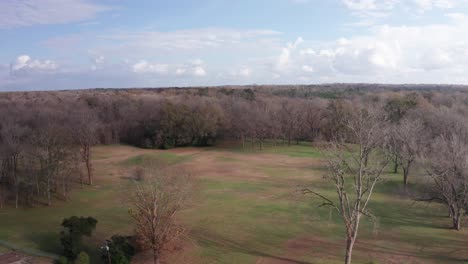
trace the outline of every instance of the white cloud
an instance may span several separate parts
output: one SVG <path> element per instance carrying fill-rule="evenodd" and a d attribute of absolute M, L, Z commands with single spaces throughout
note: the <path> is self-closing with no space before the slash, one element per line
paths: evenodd
<path fill-rule="evenodd" d="M 95 71 L 99 69 L 102 69 L 102 67 L 105 61 L 105 57 L 102 55 L 98 55 L 100 56 L 97 56 L 92 59 L 93 63 L 90 68 L 93 71 Z"/>
<path fill-rule="evenodd" d="M 298 37 L 294 43 L 288 42 L 285 47 L 282 48 L 281 53 L 278 57 L 276 64 L 276 70 L 280 72 L 284 72 L 289 70 L 291 67 L 291 52 L 295 50 L 300 45 L 304 42 L 303 38 L 302 37 Z"/>
<path fill-rule="evenodd" d="M 355 14 L 362 17 L 364 16 L 377 17 L 383 17 L 388 15 L 391 10 L 393 10 L 400 0 L 342 0 L 342 3 L 351 11 Z"/>
<path fill-rule="evenodd" d="M 369 25 L 375 22 L 371 19 L 386 17 L 396 10 L 403 10 L 411 14 L 418 13 L 423 13 L 428 10 L 437 9 L 445 10 L 455 8 L 460 1 L 450 0 L 342 0 L 343 5 L 347 8 L 354 14 L 362 18 L 366 17 L 368 18 L 358 22 L 357 25 Z"/>
<path fill-rule="evenodd" d="M 203 65 L 204 63 L 204 61 L 203 60 L 198 58 L 198 59 L 192 60 L 189 62 L 193 65 Z"/>
<path fill-rule="evenodd" d="M 149 63 L 144 60 L 142 60 L 132 65 L 132 68 L 133 72 L 138 73 L 152 73 L 163 74 L 167 74 L 169 70 L 169 65 L 165 64 L 155 64 Z"/>
<path fill-rule="evenodd" d="M 177 68 L 176 70 L 176 74 L 179 75 L 183 75 L 188 71 L 184 68 Z"/>
<path fill-rule="evenodd" d="M 303 55 L 315 55 L 316 53 L 313 49 L 309 48 L 305 49 L 300 50 L 300 54 Z"/>
<path fill-rule="evenodd" d="M 251 67 L 243 66 L 239 67 L 234 67 L 234 68 L 230 70 L 230 75 L 232 75 L 234 77 L 242 77 L 244 78 L 249 77 L 252 75 L 253 71 Z"/>
<path fill-rule="evenodd" d="M 89 3 L 88 1 L 78 0 L 2 0 L 0 3 L 0 28 L 9 28 L 45 24 L 64 24 L 74 22 L 82 21 L 94 18 L 98 13 L 112 9 L 106 6 Z"/>
<path fill-rule="evenodd" d="M 152 63 L 145 60 L 141 60 L 131 65 L 131 68 L 134 73 L 141 74 L 153 73 L 161 75 L 166 75 L 170 76 L 174 74 L 178 76 L 189 76 L 202 77 L 207 75 L 204 64 L 204 61 L 199 59 L 192 60 L 185 64 L 174 64 Z"/>
<path fill-rule="evenodd" d="M 250 68 L 245 67 L 245 68 L 239 70 L 239 75 L 245 77 L 247 77 L 251 75 L 252 71 Z"/>
<path fill-rule="evenodd" d="M 21 71 L 52 71 L 58 69 L 58 66 L 54 61 L 50 60 L 36 60 L 38 59 L 33 60 L 29 55 L 21 55 L 16 58 L 10 65 L 10 69 L 11 73 L 13 73 Z"/>
<path fill-rule="evenodd" d="M 125 31 L 118 33 L 97 36 L 100 39 L 116 41 L 124 43 L 124 48 L 136 48 L 146 50 L 150 49 L 175 50 L 213 49 L 232 46 L 241 46 L 246 43 L 250 43 L 258 45 L 265 41 L 261 38 L 269 39 L 282 33 L 271 30 L 238 30 L 226 28 L 202 28 L 204 29 L 185 30 L 181 30 L 165 32 L 157 31 Z"/>
<path fill-rule="evenodd" d="M 425 11 L 437 8 L 442 9 L 450 9 L 455 7 L 456 3 L 455 1 L 451 0 L 413 0 L 414 3 L 419 10 L 420 11 Z"/>
<path fill-rule="evenodd" d="M 313 73 L 314 71 L 313 67 L 312 67 L 308 65 L 304 65 L 303 64 L 302 69 L 304 72 Z"/>
<path fill-rule="evenodd" d="M 431 82 L 438 83 L 442 82 L 453 83 L 468 82 L 468 76 L 465 74 L 468 70 L 468 16 L 460 14 L 451 14 L 447 16 L 450 21 L 444 24 L 431 24 L 423 26 L 375 26 L 369 34 L 351 36 L 331 42 L 303 41 L 303 49 L 282 48 L 281 52 L 272 71 L 278 72 L 278 65 L 288 65 L 287 71 L 281 71 L 281 80 L 303 80 L 301 73 L 314 71 L 315 81 L 320 81 L 323 76 L 338 82 L 354 81 L 361 82 L 383 82 L 408 83 Z"/>
<path fill-rule="evenodd" d="M 201 66 L 198 66 L 194 67 L 193 71 L 193 75 L 203 77 L 201 76 L 206 76 L 206 72 L 204 68 Z"/>

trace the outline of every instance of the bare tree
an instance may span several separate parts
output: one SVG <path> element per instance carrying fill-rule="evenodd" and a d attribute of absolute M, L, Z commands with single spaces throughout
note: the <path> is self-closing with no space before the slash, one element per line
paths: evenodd
<path fill-rule="evenodd" d="M 182 209 L 188 198 L 193 186 L 191 184 L 190 175 L 180 169 L 159 166 L 154 164 L 147 164 L 144 169 L 145 181 L 141 183 L 138 183 L 130 198 L 130 202 L 132 206 L 130 213 L 136 224 L 136 232 L 137 242 L 144 248 L 152 249 L 154 264 L 159 263 L 161 254 L 169 242 L 180 236 L 183 229 L 176 223 L 176 214 Z"/>
<path fill-rule="evenodd" d="M 341 118 L 340 122 L 345 130 L 345 137 L 336 137 L 333 143 L 332 156 L 328 161 L 329 173 L 324 178 L 334 184 L 336 192 L 336 197 L 329 198 L 309 188 L 302 189 L 303 194 L 312 194 L 324 200 L 322 206 L 329 206 L 332 210 L 336 210 L 342 219 L 346 230 L 346 249 L 345 264 L 351 263 L 352 253 L 354 245 L 356 241 L 361 218 L 363 215 L 373 217 L 368 208 L 375 186 L 381 179 L 382 173 L 388 162 L 387 156 L 380 149 L 383 140 L 384 122 L 380 111 L 371 111 L 367 109 L 357 109 L 354 113 Z M 355 143 L 350 146 L 348 142 Z"/>
<path fill-rule="evenodd" d="M 281 125 L 281 130 L 287 141 L 288 146 L 291 145 L 291 140 L 297 138 L 299 132 L 302 119 L 300 116 L 304 114 L 303 109 L 300 109 L 297 100 L 289 99 L 284 99 L 280 101 L 279 117 Z"/>
<path fill-rule="evenodd" d="M 93 184 L 93 172 L 91 154 L 91 147 L 97 143 L 97 132 L 99 125 L 98 119 L 96 115 L 92 111 L 82 109 L 78 110 L 73 119 L 74 122 L 70 129 L 74 139 L 76 143 L 80 148 L 80 157 L 82 161 L 86 167 L 86 171 L 88 179 L 88 184 L 91 185 Z"/>
<path fill-rule="evenodd" d="M 74 150 L 71 140 L 65 127 L 57 125 L 58 121 L 46 117 L 43 121 L 42 127 L 37 130 L 35 134 L 30 137 L 30 141 L 33 147 L 33 158 L 36 162 L 33 166 L 37 167 L 36 173 L 38 174 L 37 180 L 38 180 L 37 184 L 39 187 L 39 180 L 44 185 L 43 189 L 47 199 L 47 203 L 50 207 L 52 203 L 52 193 L 56 191 L 58 186 L 58 178 L 60 173 L 64 171 L 66 166 L 71 164 L 67 162 Z"/>
<path fill-rule="evenodd" d="M 429 191 L 425 194 L 428 196 L 422 200 L 428 201 L 437 201 L 442 203 L 448 208 L 450 216 L 452 220 L 452 228 L 460 231 L 462 218 L 466 211 L 468 203 L 468 132 L 460 127 L 448 135 L 442 135 L 435 139 L 431 147 L 431 150 L 428 156 L 429 167 L 427 171 L 432 180 Z"/>
<path fill-rule="evenodd" d="M 424 127 L 420 120 L 414 120 L 407 118 L 403 118 L 398 125 L 394 126 L 390 134 L 392 144 L 394 148 L 393 152 L 398 163 L 401 167 L 403 171 L 403 182 L 406 187 L 408 183 L 408 177 L 412 166 L 416 160 L 417 157 L 420 153 L 424 144 L 427 142 L 428 138 L 426 135 Z"/>
<path fill-rule="evenodd" d="M 301 106 L 303 113 L 303 119 L 301 122 L 301 133 L 303 136 L 313 142 L 317 137 L 319 135 L 322 122 L 326 117 L 325 110 L 326 106 L 324 102 L 319 100 L 309 101 L 304 102 Z"/>
<path fill-rule="evenodd" d="M 15 194 L 15 207 L 18 208 L 19 204 L 19 187 L 20 183 L 19 174 L 19 161 L 25 147 L 25 139 L 28 133 L 27 128 L 19 124 L 17 120 L 10 119 L 3 122 L 0 132 L 1 151 L 4 157 L 4 165 L 8 169 L 7 173 L 10 174 L 13 181 L 13 185 Z"/>

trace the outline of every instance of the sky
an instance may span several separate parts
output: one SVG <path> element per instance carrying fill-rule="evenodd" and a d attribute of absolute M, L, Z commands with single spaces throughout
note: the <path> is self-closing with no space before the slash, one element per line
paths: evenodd
<path fill-rule="evenodd" d="M 468 84 L 468 0 L 227 0 L 173 0 L 169 1 L 149 0 L 0 0 L 0 91 L 138 87 L 197 86 L 262 84 L 304 84 L 350 82 L 381 83 L 423 83 Z"/>

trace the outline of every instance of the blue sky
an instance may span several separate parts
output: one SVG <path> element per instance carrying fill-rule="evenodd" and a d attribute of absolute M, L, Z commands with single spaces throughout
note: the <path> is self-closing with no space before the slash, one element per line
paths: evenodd
<path fill-rule="evenodd" d="M 468 84 L 468 0 L 257 0 L 243 1 L 199 0 L 148 1 L 114 0 L 1 0 L 0 5 L 0 91 L 21 90 L 72 89 L 100 87 L 147 87 L 246 84 L 298 84 L 339 82 L 403 83 L 445 83 Z"/>

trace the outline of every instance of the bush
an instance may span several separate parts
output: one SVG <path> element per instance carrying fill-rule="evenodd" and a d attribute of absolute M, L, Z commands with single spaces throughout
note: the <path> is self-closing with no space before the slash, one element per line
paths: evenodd
<path fill-rule="evenodd" d="M 133 172 L 134 177 L 133 178 L 137 181 L 144 181 L 144 169 L 141 167 L 136 167 Z"/>
<path fill-rule="evenodd" d="M 130 259 L 127 258 L 123 252 L 119 249 L 114 249 L 111 254 L 111 264 L 130 264 Z"/>
<path fill-rule="evenodd" d="M 87 253 L 82 251 L 82 252 L 79 253 L 75 261 L 74 260 L 74 264 L 88 264 L 90 263 L 88 254 Z"/>
<path fill-rule="evenodd" d="M 91 236 L 92 232 L 95 228 L 97 223 L 97 220 L 91 217 L 79 217 L 73 216 L 62 221 L 62 226 L 66 229 L 60 233 L 61 238 L 60 239 L 64 251 L 64 255 L 67 259 L 71 261 L 75 260 L 82 247 L 82 236 Z"/>
<path fill-rule="evenodd" d="M 68 264 L 68 259 L 66 257 L 62 256 L 61 256 L 56 260 L 53 262 L 56 264 Z"/>
<path fill-rule="evenodd" d="M 129 236 L 127 236 L 115 235 L 111 237 L 111 242 L 110 249 L 112 254 L 112 250 L 121 251 L 128 260 L 130 261 L 135 254 L 135 248 L 133 245 L 133 237 Z"/>
<path fill-rule="evenodd" d="M 110 255 L 111 263 L 114 264 L 129 264 L 136 251 L 133 245 L 133 238 L 130 236 L 115 235 L 111 237 L 111 240 L 107 240 L 107 245 L 109 249 L 108 253 L 105 248 L 102 253 L 102 257 L 105 263 L 109 262 L 108 261 L 108 254 Z"/>

